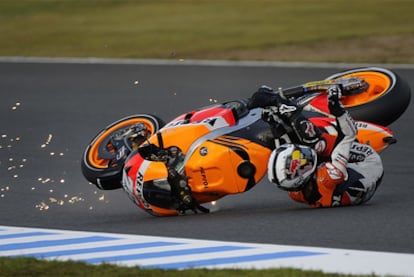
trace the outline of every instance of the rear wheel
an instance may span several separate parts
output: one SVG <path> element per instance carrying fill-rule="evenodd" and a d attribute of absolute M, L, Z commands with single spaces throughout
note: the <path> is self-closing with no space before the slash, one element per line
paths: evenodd
<path fill-rule="evenodd" d="M 407 83 L 394 72 L 381 68 L 369 67 L 371 68 L 362 68 L 350 70 L 335 74 L 327 78 L 329 80 L 347 77 L 357 77 L 365 80 L 369 85 L 368 89 L 361 93 L 353 95 L 342 96 L 342 102 L 344 106 L 350 113 L 353 118 L 357 120 L 367 121 L 381 125 L 387 126 L 399 118 L 409 105 L 411 94 L 411 90 Z"/>
<path fill-rule="evenodd" d="M 109 125 L 95 136 L 86 148 L 83 155 L 81 165 L 83 175 L 89 181 L 101 189 L 108 190 L 121 188 L 122 170 L 125 160 L 130 152 L 136 148 L 151 136 L 157 132 L 165 123 L 156 116 L 144 114 L 140 114 L 123 118 Z"/>

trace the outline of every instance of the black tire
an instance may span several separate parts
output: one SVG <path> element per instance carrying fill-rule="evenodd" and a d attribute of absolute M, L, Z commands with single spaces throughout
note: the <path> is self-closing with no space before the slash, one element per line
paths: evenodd
<path fill-rule="evenodd" d="M 109 156 L 111 154 L 107 148 L 108 138 L 113 134 L 118 131 L 141 122 L 145 125 L 152 135 L 165 125 L 164 121 L 154 115 L 144 114 L 137 114 L 139 115 L 134 115 L 123 118 L 107 126 L 93 138 L 84 151 L 81 163 L 82 172 L 85 178 L 90 182 L 96 185 L 99 189 L 106 190 L 111 190 L 121 188 L 122 173 L 123 163 L 109 166 L 110 162 L 103 157 L 102 151 L 107 151 Z"/>
<path fill-rule="evenodd" d="M 379 125 L 386 126 L 397 120 L 402 115 L 409 105 L 411 96 L 411 91 L 407 82 L 394 72 L 383 68 L 372 67 L 349 70 L 329 76 L 329 80 L 353 75 L 364 79 L 369 83 L 370 87 L 366 92 L 361 93 L 361 98 L 364 99 L 364 93 L 373 93 L 372 97 L 368 96 L 367 99 L 361 101 L 357 101 L 348 105 L 344 105 L 354 119 L 371 122 Z M 374 76 L 374 78 L 369 78 L 370 74 Z M 372 92 L 375 88 L 377 91 Z M 342 96 L 346 98 L 347 96 Z"/>

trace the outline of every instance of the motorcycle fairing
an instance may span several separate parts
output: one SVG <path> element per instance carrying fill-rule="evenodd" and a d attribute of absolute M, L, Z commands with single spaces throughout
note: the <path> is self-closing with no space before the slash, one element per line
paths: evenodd
<path fill-rule="evenodd" d="M 224 126 L 217 128 L 211 125 L 211 116 L 208 121 L 204 120 L 182 123 L 182 117 L 173 122 L 180 124 L 169 124 L 160 130 L 163 138 L 165 149 L 173 146 L 177 147 L 185 154 L 184 170 L 189 179 L 189 183 L 193 194 L 199 203 L 209 202 L 218 199 L 227 194 L 234 194 L 249 190 L 266 174 L 267 164 L 260 162 L 268 159 L 271 149 L 247 139 L 226 135 L 233 132 L 244 129 L 253 123 L 261 120 L 261 109 L 249 111 L 247 116 L 240 118 L 234 125 Z M 136 183 L 139 170 L 135 169 L 128 174 Z M 152 136 L 147 142 L 158 147 L 157 136 Z M 145 208 L 145 203 L 139 203 L 143 196 L 136 194 L 136 203 Z M 230 110 L 212 108 L 215 112 L 227 114 Z M 192 119 L 202 119 L 197 116 Z M 136 184 L 134 190 L 138 190 Z M 141 156 L 137 152 L 136 156 Z M 224 161 L 219 163 L 216 161 Z"/>
<path fill-rule="evenodd" d="M 160 162 L 151 162 L 145 159 L 136 151 L 130 155 L 124 166 L 123 179 L 122 183 L 125 191 L 132 201 L 143 210 L 153 215 L 175 215 L 178 213 L 174 208 L 172 203 L 164 208 L 161 207 L 166 203 L 156 206 L 151 202 L 155 201 L 164 195 L 169 195 L 171 188 L 169 185 L 162 187 L 157 186 L 155 190 L 153 188 L 155 184 L 152 179 L 163 177 L 167 180 L 168 173 L 164 163 Z M 148 195 L 151 190 L 153 191 L 154 195 Z M 149 167 L 152 169 L 148 171 Z M 147 170 L 149 174 L 146 174 Z"/>
<path fill-rule="evenodd" d="M 253 142 L 240 138 L 221 136 L 214 139 L 205 141 L 198 146 L 186 163 L 185 170 L 186 174 L 189 178 L 189 183 L 193 193 L 198 194 L 208 194 L 213 198 L 218 198 L 227 194 L 233 194 L 246 191 L 253 187 L 266 174 L 267 168 L 267 164 L 262 163 L 263 160 L 267 160 L 270 155 L 271 150 Z"/>
<path fill-rule="evenodd" d="M 150 205 L 145 201 L 142 194 L 142 190 L 143 180 L 138 184 L 137 178 L 139 169 L 145 170 L 149 163 L 149 162 L 144 159 L 141 155 L 139 155 L 137 151 L 134 151 L 128 158 L 124 165 L 123 172 L 123 177 L 122 184 L 124 190 L 133 202 L 141 208 L 149 212 L 151 209 Z"/>
<path fill-rule="evenodd" d="M 172 126 L 176 126 L 186 124 L 208 123 L 212 126 L 215 126 L 215 120 L 221 120 L 221 124 L 220 124 L 214 128 L 219 128 L 225 126 L 231 126 L 236 123 L 236 119 L 231 109 L 226 108 L 221 105 L 215 106 L 202 110 L 189 112 L 176 118 L 166 125 L 167 128 Z"/>
<path fill-rule="evenodd" d="M 171 121 L 167 126 L 173 125 L 179 123 L 184 124 L 198 122 L 208 119 L 212 117 L 220 117 L 226 121 L 229 126 L 235 125 L 238 120 L 248 114 L 247 101 L 246 99 L 242 99 L 238 100 L 230 101 L 220 104 L 213 105 L 189 112 L 178 117 Z"/>
<path fill-rule="evenodd" d="M 255 116 L 246 120 L 246 114 L 243 108 L 243 103 L 239 103 L 239 101 L 233 101 L 239 104 L 237 109 L 232 105 L 229 104 L 217 105 L 201 110 L 188 113 L 178 117 L 169 123 L 160 130 L 165 142 L 166 142 L 165 147 L 176 146 L 180 148 L 183 153 L 191 152 L 191 148 L 203 141 L 224 134 L 233 130 L 238 130 L 251 123 L 260 119 L 260 117 Z M 158 146 L 157 136 L 152 136 L 148 142 Z"/>
<path fill-rule="evenodd" d="M 357 136 L 356 140 L 360 143 L 370 145 L 375 151 L 379 153 L 385 149 L 391 144 L 395 143 L 396 141 L 391 130 L 389 128 L 371 123 L 362 121 L 355 121 L 356 126 L 358 130 Z M 337 130 L 336 128 L 337 124 L 335 119 L 326 117 L 318 117 L 314 118 L 309 118 L 317 127 L 325 130 L 329 134 L 333 136 L 337 136 Z"/>

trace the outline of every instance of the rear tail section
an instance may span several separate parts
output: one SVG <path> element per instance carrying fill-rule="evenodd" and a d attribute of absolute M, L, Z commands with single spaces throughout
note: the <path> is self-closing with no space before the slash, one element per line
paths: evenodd
<path fill-rule="evenodd" d="M 368 122 L 360 121 L 355 122 L 358 132 L 356 140 L 360 143 L 370 145 L 378 154 L 392 144 L 397 142 L 392 132 L 389 128 Z M 337 124 L 335 119 L 326 117 L 326 118 L 319 117 L 317 118 L 311 118 L 311 120 L 315 125 L 324 130 L 330 135 L 337 136 Z"/>

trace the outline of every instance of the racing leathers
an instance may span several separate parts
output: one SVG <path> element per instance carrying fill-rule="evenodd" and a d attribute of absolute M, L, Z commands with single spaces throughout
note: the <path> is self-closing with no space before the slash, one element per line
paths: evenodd
<path fill-rule="evenodd" d="M 383 174 L 383 167 L 379 155 L 368 145 L 361 144 L 355 141 L 357 129 L 353 120 L 349 114 L 342 106 L 340 99 L 340 91 L 338 87 L 333 87 L 328 90 L 328 104 L 330 112 L 336 119 L 337 136 L 333 136 L 315 127 L 311 120 L 305 117 L 293 102 L 273 92 L 270 88 L 264 87 L 258 90 L 249 101 L 250 108 L 256 107 L 277 106 L 280 118 L 293 129 L 299 143 L 314 148 L 318 154 L 318 166 L 312 179 L 299 191 L 290 191 L 289 196 L 296 201 L 308 204 L 313 207 L 325 207 L 355 205 L 368 201 L 373 195 L 381 181 Z"/>

